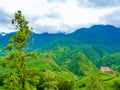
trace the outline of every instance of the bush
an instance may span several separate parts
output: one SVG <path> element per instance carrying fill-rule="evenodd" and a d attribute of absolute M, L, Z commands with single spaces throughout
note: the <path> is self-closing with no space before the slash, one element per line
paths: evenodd
<path fill-rule="evenodd" d="M 114 84 L 113 86 L 115 90 L 120 90 L 120 80 L 116 80 L 115 79 Z"/>

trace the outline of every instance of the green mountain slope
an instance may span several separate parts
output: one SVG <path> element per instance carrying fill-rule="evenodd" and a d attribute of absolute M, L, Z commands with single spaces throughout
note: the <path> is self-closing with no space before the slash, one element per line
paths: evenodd
<path fill-rule="evenodd" d="M 81 51 L 87 56 L 85 57 L 89 58 L 96 66 L 97 64 L 103 56 L 107 54 L 106 52 L 98 48 L 92 47 L 94 46 L 87 45 L 82 47 L 81 46 Z"/>
<path fill-rule="evenodd" d="M 79 52 L 74 55 L 69 59 L 69 63 L 67 63 L 67 68 L 71 71 L 78 75 L 88 75 L 93 73 L 96 72 L 97 68 L 96 67 L 84 54 L 80 52 Z"/>
<path fill-rule="evenodd" d="M 114 53 L 116 54 L 112 54 L 106 55 L 100 60 L 99 65 L 100 66 L 108 66 L 112 68 L 114 70 L 120 71 L 120 53 Z"/>
<path fill-rule="evenodd" d="M 115 76 L 114 74 L 114 76 L 110 74 L 99 73 L 95 73 L 92 75 L 88 75 L 90 76 L 85 77 L 79 81 L 78 80 L 77 84 L 79 88 L 78 90 L 119 90 L 120 86 L 120 74 L 118 73 L 117 72 Z"/>
<path fill-rule="evenodd" d="M 75 89 L 73 90 L 119 90 L 120 82 L 119 80 L 120 78 L 119 72 L 120 70 L 120 41 L 119 35 L 120 37 L 120 32 L 119 28 L 116 28 L 112 26 L 107 25 L 107 26 L 100 25 L 96 25 L 90 28 L 86 28 L 80 29 L 72 33 L 68 34 L 60 34 L 62 33 L 56 34 L 50 34 L 46 33 L 42 34 L 33 34 L 30 41 L 28 41 L 29 46 L 26 48 L 26 52 L 33 51 L 37 53 L 37 57 L 35 59 L 29 58 L 28 57 L 27 64 L 27 68 L 30 69 L 36 70 L 41 73 L 45 73 L 46 77 L 43 81 L 47 80 L 46 81 L 46 85 L 52 81 L 52 82 L 57 81 L 57 78 L 60 78 L 64 80 L 68 80 L 67 83 L 62 81 L 63 85 L 60 86 L 62 86 L 69 84 L 71 80 L 74 81 L 75 85 Z M 14 33 L 4 36 L 0 36 L 0 50 L 8 44 L 9 42 L 8 40 Z M 114 70 L 119 71 L 112 74 L 104 73 L 100 73 L 98 69 L 102 66 L 107 66 Z M 3 79 L 1 76 L 6 73 L 11 72 L 9 68 L 4 69 L 0 66 L 0 89 L 3 88 Z M 1 52 L 0 56 L 2 56 L 8 53 L 6 52 L 5 54 Z M 51 75 L 52 79 L 50 77 L 50 82 L 49 79 L 49 75 Z M 0 63 L 1 65 L 1 57 L 0 59 Z"/>

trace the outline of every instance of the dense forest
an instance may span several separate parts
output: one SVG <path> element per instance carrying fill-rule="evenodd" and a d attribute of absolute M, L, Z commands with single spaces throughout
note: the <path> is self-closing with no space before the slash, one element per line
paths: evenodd
<path fill-rule="evenodd" d="M 95 25 L 89 28 L 85 28 L 79 29 L 72 33 L 68 34 L 63 33 L 51 34 L 46 33 L 40 34 L 36 34 L 32 32 L 32 28 L 29 27 L 29 23 L 22 14 L 21 11 L 15 12 L 14 18 L 10 21 L 17 31 L 18 32 L 8 34 L 4 36 L 0 35 L 0 90 L 119 90 L 120 88 L 120 37 L 119 39 L 120 33 L 120 29 L 110 25 Z"/>

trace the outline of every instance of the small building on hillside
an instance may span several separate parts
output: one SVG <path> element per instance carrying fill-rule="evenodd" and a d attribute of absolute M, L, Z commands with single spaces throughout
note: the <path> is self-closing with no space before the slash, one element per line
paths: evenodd
<path fill-rule="evenodd" d="M 101 66 L 100 71 L 104 73 L 111 72 L 111 69 L 108 67 L 102 67 Z"/>

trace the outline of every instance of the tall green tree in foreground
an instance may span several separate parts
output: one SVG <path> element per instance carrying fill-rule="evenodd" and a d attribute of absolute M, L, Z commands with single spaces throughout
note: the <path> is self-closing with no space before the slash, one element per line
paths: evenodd
<path fill-rule="evenodd" d="M 12 25 L 14 25 L 15 29 L 19 31 L 16 32 L 16 35 L 10 38 L 10 44 L 4 49 L 9 51 L 8 55 L 6 55 L 3 59 L 2 66 L 5 67 L 9 68 L 11 69 L 9 74 L 7 74 L 7 78 L 4 81 L 5 88 L 6 87 L 11 90 L 33 90 L 33 86 L 34 86 L 36 85 L 32 85 L 30 84 L 35 84 L 35 82 L 38 82 L 34 79 L 38 77 L 29 76 L 33 74 L 30 74 L 31 71 L 26 69 L 26 59 L 29 57 L 35 57 L 35 54 L 33 53 L 26 53 L 24 52 L 27 45 L 27 42 L 30 38 L 30 36 L 32 33 L 31 29 L 32 30 L 28 25 L 28 20 L 27 22 L 24 16 L 22 16 L 21 11 L 17 11 L 19 12 L 15 13 L 14 18 L 12 21 Z"/>

